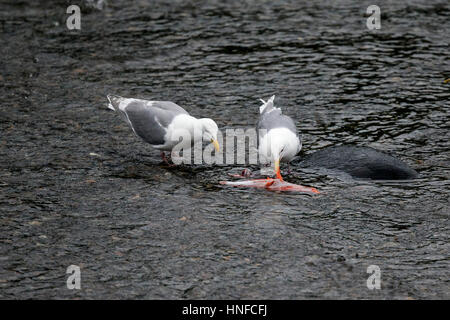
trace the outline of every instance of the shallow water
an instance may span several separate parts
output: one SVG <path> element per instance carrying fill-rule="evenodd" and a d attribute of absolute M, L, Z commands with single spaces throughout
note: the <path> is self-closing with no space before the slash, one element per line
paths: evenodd
<path fill-rule="evenodd" d="M 294 299 L 311 298 L 394 298 L 398 299 L 449 298 L 449 196 L 450 176 L 449 111 L 450 84 L 443 81 L 450 77 L 449 41 L 450 9 L 449 1 L 378 1 L 382 14 L 382 30 L 370 31 L 365 26 L 368 1 L 283 1 L 275 4 L 271 1 L 138 1 L 130 7 L 125 0 L 116 0 L 103 10 L 83 12 L 80 32 L 65 29 L 67 1 L 3 1 L 0 5 L 0 160 L 0 298 L 211 298 L 215 299 L 248 298 Z M 264 190 L 231 188 L 217 184 L 244 166 L 182 166 L 169 168 L 161 164 L 159 153 L 137 139 L 117 115 L 106 108 L 106 97 L 110 93 L 125 96 L 174 101 L 196 116 L 206 115 L 215 119 L 221 129 L 254 126 L 260 101 L 276 94 L 277 105 L 295 119 L 303 135 L 303 155 L 326 146 L 348 143 L 373 147 L 397 156 L 419 171 L 422 178 L 409 182 L 356 180 L 319 170 L 296 168 L 284 177 L 288 181 L 316 187 L 322 192 L 319 196 L 269 192 Z M 73 264 L 81 266 L 82 290 L 66 289 L 66 268 Z M 369 290 L 366 285 L 368 265 L 378 265 L 381 270 L 381 290 Z"/>

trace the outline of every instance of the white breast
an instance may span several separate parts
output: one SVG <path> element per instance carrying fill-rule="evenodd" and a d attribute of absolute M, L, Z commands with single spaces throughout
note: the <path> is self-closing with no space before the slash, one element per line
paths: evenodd
<path fill-rule="evenodd" d="M 172 149 L 176 145 L 180 144 L 180 137 L 183 147 L 184 145 L 186 149 L 188 145 L 190 146 L 191 141 L 197 141 L 202 139 L 202 132 L 201 127 L 197 119 L 189 115 L 185 114 L 180 114 L 175 117 L 167 128 L 167 131 L 165 137 L 166 145 L 165 143 L 164 148 L 168 149 Z"/>
<path fill-rule="evenodd" d="M 267 134 L 260 138 L 259 150 L 260 162 L 264 164 L 265 163 L 272 163 L 275 155 L 272 155 L 272 144 L 278 144 L 286 146 L 283 151 L 282 157 L 281 161 L 288 162 L 294 158 L 297 153 L 301 150 L 301 143 L 298 137 L 290 130 L 286 128 L 276 128 L 268 131 Z"/>

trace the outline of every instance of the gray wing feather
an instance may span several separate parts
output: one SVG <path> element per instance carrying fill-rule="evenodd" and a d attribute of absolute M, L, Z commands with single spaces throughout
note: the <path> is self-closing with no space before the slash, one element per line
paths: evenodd
<path fill-rule="evenodd" d="M 163 145 L 165 141 L 164 137 L 167 131 L 167 128 L 172 120 L 176 115 L 175 113 L 163 109 L 150 107 L 136 102 L 132 102 L 124 109 L 132 128 L 136 135 L 140 137 L 145 141 L 153 145 Z"/>
<path fill-rule="evenodd" d="M 272 129 L 281 128 L 283 127 L 288 129 L 294 133 L 300 139 L 298 132 L 293 119 L 286 115 L 282 114 L 281 110 L 277 109 L 279 110 L 274 110 L 268 113 L 263 113 L 260 117 L 257 123 L 256 128 L 258 132 L 257 137 L 257 143 L 259 147 L 260 139 Z"/>
<path fill-rule="evenodd" d="M 168 101 L 152 101 L 148 103 L 150 104 L 152 108 L 158 108 L 164 110 L 170 111 L 179 114 L 189 114 L 187 111 L 180 106 L 172 102 Z"/>
<path fill-rule="evenodd" d="M 257 129 L 265 129 L 267 132 L 272 129 L 284 127 L 292 131 L 297 135 L 297 129 L 293 120 L 288 116 L 282 114 L 280 110 L 274 110 L 269 113 L 265 113 L 261 115 L 257 124 Z"/>
<path fill-rule="evenodd" d="M 188 114 L 188 112 L 181 107 L 174 103 L 169 101 L 151 101 L 139 99 L 129 99 L 118 96 L 109 95 L 108 98 L 110 102 L 110 108 L 116 110 L 121 116 L 132 128 L 135 134 L 147 142 L 153 145 L 162 145 L 166 143 L 164 137 L 167 131 L 167 128 L 175 116 L 179 114 Z"/>
<path fill-rule="evenodd" d="M 275 107 L 273 102 L 275 97 L 276 96 L 272 96 L 268 101 L 261 100 L 264 104 L 260 108 L 260 115 L 257 123 L 256 128 L 258 132 L 258 147 L 260 138 L 264 137 L 271 129 L 282 128 L 286 128 L 291 131 L 300 139 L 296 126 L 292 118 L 286 115 L 283 115 L 281 109 Z"/>

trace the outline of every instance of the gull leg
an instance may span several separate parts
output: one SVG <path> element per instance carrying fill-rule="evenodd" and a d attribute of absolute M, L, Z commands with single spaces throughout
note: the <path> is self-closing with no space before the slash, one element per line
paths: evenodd
<path fill-rule="evenodd" d="M 279 157 L 278 159 L 276 159 L 274 163 L 274 167 L 277 179 L 280 179 L 278 180 L 283 181 L 283 179 L 281 175 L 280 161 Z"/>
<path fill-rule="evenodd" d="M 174 166 L 174 164 L 171 164 L 165 154 L 164 151 L 161 151 L 161 157 L 164 163 L 168 165 L 169 166 Z"/>
<path fill-rule="evenodd" d="M 281 175 L 281 171 L 279 168 L 276 173 L 277 180 L 278 178 L 280 181 L 284 181 Z"/>
<path fill-rule="evenodd" d="M 162 150 L 160 153 L 162 159 L 166 164 L 168 162 L 164 152 Z"/>

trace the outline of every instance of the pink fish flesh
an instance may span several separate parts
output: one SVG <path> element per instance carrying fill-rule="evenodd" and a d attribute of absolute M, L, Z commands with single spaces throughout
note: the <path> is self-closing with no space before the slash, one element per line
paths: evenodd
<path fill-rule="evenodd" d="M 306 192 L 311 193 L 318 194 L 320 193 L 316 188 L 308 187 L 300 185 L 290 183 L 279 179 L 268 178 L 266 179 L 240 180 L 238 181 L 219 181 L 220 184 L 232 186 L 237 187 L 247 187 L 260 188 L 264 188 L 271 191 L 289 191 Z"/>

